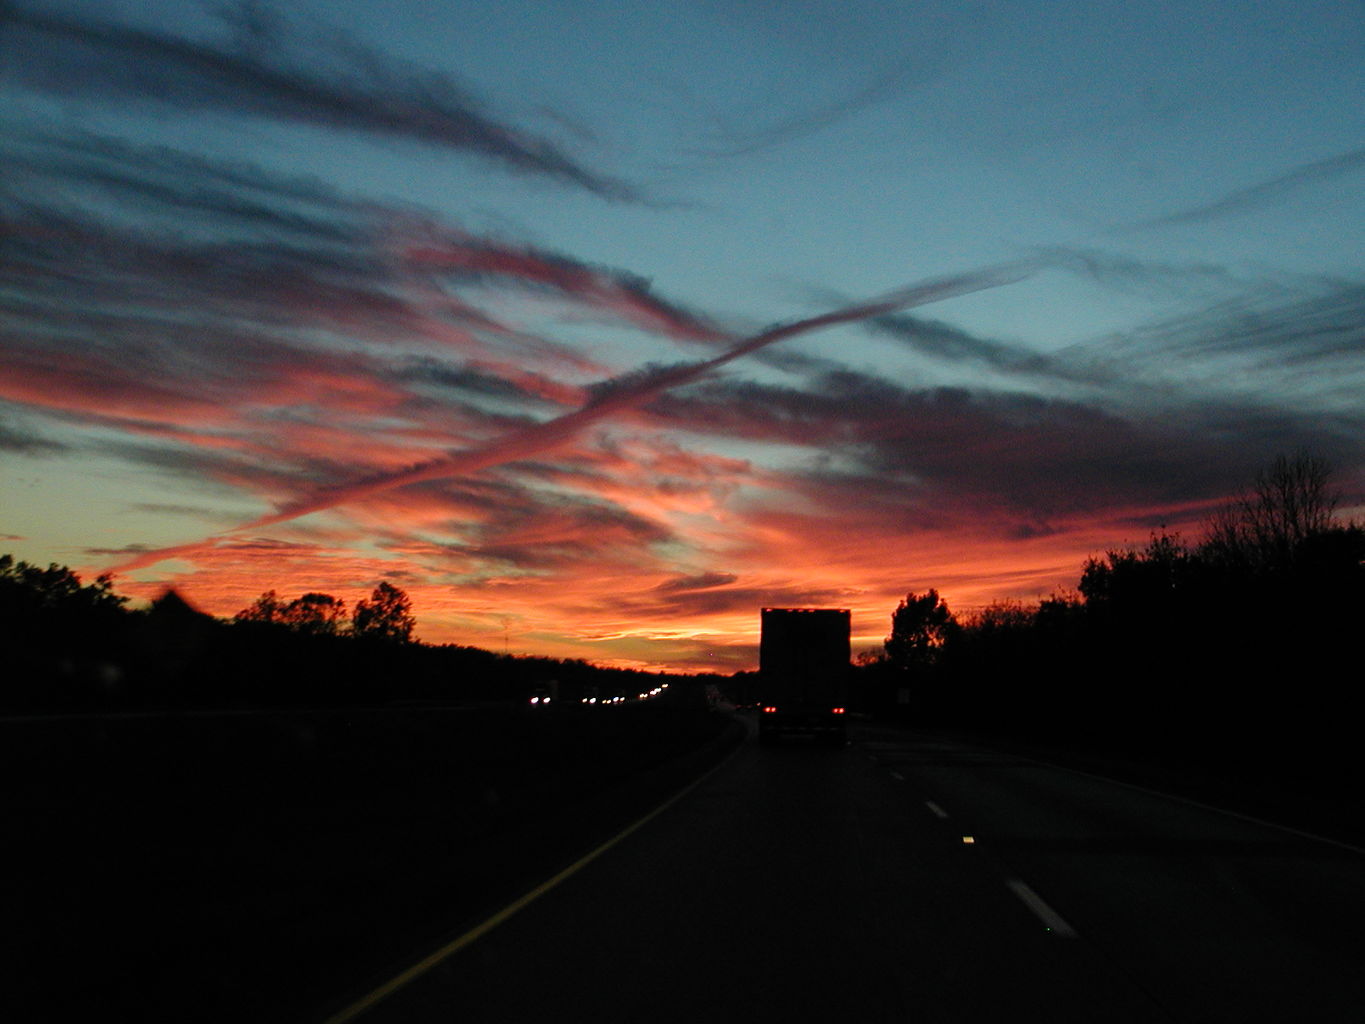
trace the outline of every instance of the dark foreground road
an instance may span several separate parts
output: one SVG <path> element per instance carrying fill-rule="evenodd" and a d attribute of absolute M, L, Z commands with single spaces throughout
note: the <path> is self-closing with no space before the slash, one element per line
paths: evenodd
<path fill-rule="evenodd" d="M 991 751 L 863 727 L 845 750 L 745 745 L 689 794 L 490 932 L 363 1011 L 349 1016 L 369 1024 L 381 1022 L 571 1020 L 668 1022 L 817 1020 L 923 1022 L 1030 1020 L 1093 1022 L 1160 1021 L 1216 1022 L 1365 1021 L 1365 854 L 1143 791 Z"/>
<path fill-rule="evenodd" d="M 0 889 L 0 1023 L 99 1021 L 105 1024 L 284 1024 L 320 1019 L 345 989 L 439 942 L 448 931 L 477 920 L 645 812 L 732 747 L 736 725 L 683 699 L 548 715 L 515 706 L 297 709 L 0 718 L 0 857 L 8 869 Z"/>

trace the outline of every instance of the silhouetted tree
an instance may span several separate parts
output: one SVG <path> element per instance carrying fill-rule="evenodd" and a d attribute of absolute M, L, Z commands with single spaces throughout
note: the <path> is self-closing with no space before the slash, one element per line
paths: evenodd
<path fill-rule="evenodd" d="M 372 592 L 368 601 L 363 599 L 356 604 L 352 617 L 352 633 L 357 636 L 377 638 L 405 643 L 410 641 L 416 623 L 411 611 L 411 602 L 405 592 L 385 581 L 381 581 Z"/>
<path fill-rule="evenodd" d="M 252 605 L 235 613 L 234 621 L 241 622 L 272 624 L 282 623 L 283 608 L 276 591 L 272 589 L 261 594 Z"/>
<path fill-rule="evenodd" d="M 91 584 L 82 584 L 80 577 L 68 568 L 52 563 L 45 569 L 23 561 L 16 561 L 11 554 L 0 555 L 0 605 L 7 617 L 22 612 L 30 613 L 45 612 L 65 615 L 115 612 L 121 610 L 128 599 L 113 593 L 111 574 L 102 574 Z"/>
<path fill-rule="evenodd" d="M 311 592 L 287 603 L 283 603 L 274 589 L 261 594 L 251 606 L 236 613 L 233 620 L 244 623 L 257 623 L 285 626 L 297 632 L 324 635 L 335 635 L 340 632 L 345 616 L 345 601 L 323 593 Z"/>
<path fill-rule="evenodd" d="M 1174 602 L 1188 596 L 1187 584 L 1192 572 L 1191 554 L 1178 536 L 1163 532 L 1153 535 L 1144 549 L 1109 550 L 1102 559 L 1092 558 L 1085 563 L 1078 588 L 1090 610 L 1104 614 L 1124 615 L 1140 610 L 1147 616 L 1170 611 Z"/>
<path fill-rule="evenodd" d="M 345 618 L 345 601 L 327 594 L 310 591 L 283 608 L 279 620 L 297 632 L 318 635 L 337 635 Z"/>
<path fill-rule="evenodd" d="M 957 631 L 958 626 L 955 618 L 934 588 L 922 594 L 910 593 L 899 604 L 892 616 L 891 634 L 884 641 L 885 652 L 892 664 L 901 669 L 927 665 L 933 662 L 937 654 Z"/>
<path fill-rule="evenodd" d="M 1331 529 L 1339 497 L 1331 485 L 1332 468 L 1325 459 L 1302 452 L 1293 456 L 1279 455 L 1269 468 L 1258 474 L 1253 485 L 1211 518 L 1202 551 L 1206 558 L 1218 564 L 1255 573 L 1291 571 L 1303 545 L 1311 537 Z"/>
<path fill-rule="evenodd" d="M 1028 646 L 1035 626 L 1036 608 L 1011 598 L 994 602 L 977 612 L 966 617 L 953 641 L 961 656 L 969 657 L 975 663 L 1005 659 L 1018 660 Z"/>
<path fill-rule="evenodd" d="M 1163 705 L 1157 694 L 1179 686 L 1178 680 L 1187 672 L 1195 672 L 1194 661 L 1201 661 L 1205 678 L 1215 649 L 1211 641 L 1226 642 L 1212 622 L 1212 615 L 1224 616 L 1223 609 L 1207 606 L 1199 561 L 1175 534 L 1153 534 L 1145 548 L 1111 550 L 1102 558 L 1087 559 L 1077 588 L 1085 599 L 1085 622 L 1092 651 L 1097 657 L 1088 670 L 1092 675 L 1102 671 L 1112 692 L 1146 692 L 1149 698 L 1139 709 L 1143 714 Z M 1186 707 L 1195 697 L 1186 695 Z"/>
<path fill-rule="evenodd" d="M 1079 641 L 1084 629 L 1085 606 L 1083 597 L 1077 592 L 1054 593 L 1040 602 L 1035 615 L 1035 631 L 1044 642 L 1052 646 L 1073 646 Z"/>
<path fill-rule="evenodd" d="M 993 634 L 1026 629 L 1033 624 L 1036 610 L 1015 599 L 1005 599 L 993 602 L 969 617 L 963 627 L 985 634 Z"/>
<path fill-rule="evenodd" d="M 123 608 L 127 600 L 113 592 L 111 576 L 102 575 L 89 585 L 67 567 L 51 563 L 45 569 L 7 555 L 0 556 L 0 637 L 3 643 L 4 667 L 0 671 L 0 703 L 18 707 L 74 707 L 101 699 L 119 685 L 123 674 L 124 642 L 131 616 Z"/>

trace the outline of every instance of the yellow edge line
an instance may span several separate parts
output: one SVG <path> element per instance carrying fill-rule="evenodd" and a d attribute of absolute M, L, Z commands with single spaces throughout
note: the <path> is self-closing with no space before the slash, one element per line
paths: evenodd
<path fill-rule="evenodd" d="M 728 756 L 644 816 L 573 863 L 460 936 L 435 951 L 325 1021 L 325 1024 L 346 1024 L 460 950 L 468 946 L 577 872 L 667 809 L 708 778 L 729 760 Z"/>

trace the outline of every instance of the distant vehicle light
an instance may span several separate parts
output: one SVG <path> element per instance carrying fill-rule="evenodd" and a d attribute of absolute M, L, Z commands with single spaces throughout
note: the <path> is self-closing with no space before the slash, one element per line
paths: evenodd
<path fill-rule="evenodd" d="M 530 697 L 530 704 L 536 704 L 540 702 L 540 697 Z"/>
<path fill-rule="evenodd" d="M 842 707 L 832 707 L 832 713 L 837 715 L 841 715 L 845 713 L 845 709 Z"/>
<path fill-rule="evenodd" d="M 775 713 L 777 710 L 776 706 L 772 706 L 762 706 L 762 712 L 767 713 Z"/>

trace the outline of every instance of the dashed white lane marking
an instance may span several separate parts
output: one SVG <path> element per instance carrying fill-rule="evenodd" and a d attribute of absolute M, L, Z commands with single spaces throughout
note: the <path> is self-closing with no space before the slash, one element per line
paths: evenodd
<path fill-rule="evenodd" d="M 1043 923 L 1052 933 L 1065 938 L 1075 938 L 1078 933 L 1026 884 L 1018 879 L 1010 879 L 1005 883 L 1018 897 Z"/>
<path fill-rule="evenodd" d="M 904 776 L 899 773 L 895 771 L 890 771 L 889 773 L 892 778 L 896 780 L 901 782 L 905 781 Z"/>
<path fill-rule="evenodd" d="M 949 817 L 948 813 L 939 805 L 933 801 L 926 801 L 925 805 L 935 816 L 941 819 L 945 819 Z"/>

